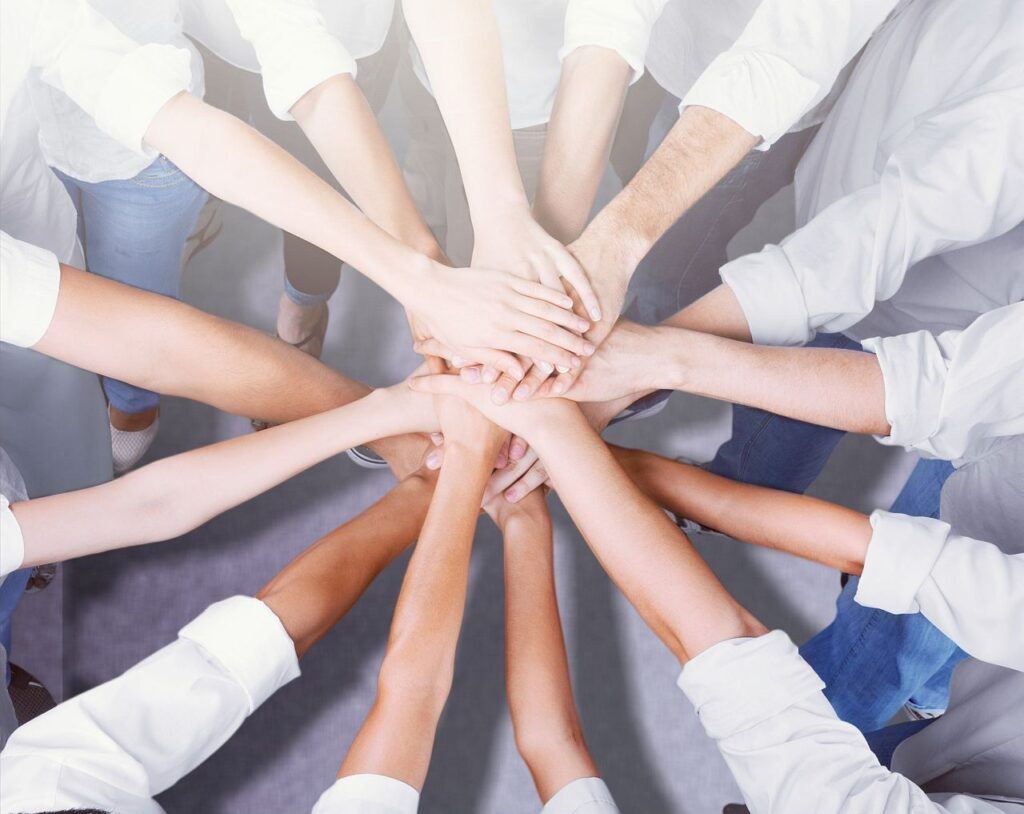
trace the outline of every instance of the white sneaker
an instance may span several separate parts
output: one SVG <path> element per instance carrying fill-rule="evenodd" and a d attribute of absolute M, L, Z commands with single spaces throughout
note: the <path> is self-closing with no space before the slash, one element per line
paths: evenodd
<path fill-rule="evenodd" d="M 159 426 L 159 416 L 157 416 L 151 425 L 141 430 L 135 431 L 126 431 L 115 428 L 111 423 L 110 429 L 113 461 L 113 470 L 115 475 L 120 475 L 135 467 L 149 449 L 158 434 Z"/>

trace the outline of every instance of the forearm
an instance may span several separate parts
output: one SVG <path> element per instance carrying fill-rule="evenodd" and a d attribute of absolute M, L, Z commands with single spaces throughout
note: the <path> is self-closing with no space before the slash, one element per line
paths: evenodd
<path fill-rule="evenodd" d="M 699 467 L 678 462 L 644 451 L 612 447 L 615 457 L 640 489 L 657 504 L 673 512 L 742 541 L 787 552 L 853 574 L 861 573 L 871 535 L 871 527 L 867 517 L 859 512 L 810 497 L 743 483 L 712 474 Z"/>
<path fill-rule="evenodd" d="M 728 593 L 687 540 L 659 508 L 640 492 L 577 410 L 556 426 L 541 425 L 530 441 L 544 462 L 558 495 L 604 568 L 659 638 L 684 662 L 721 640 L 763 632 L 763 628 Z M 588 478 L 579 478 L 580 471 L 590 473 Z"/>
<path fill-rule="evenodd" d="M 383 774 L 421 789 L 426 776 L 436 728 L 451 686 L 457 642 L 463 616 L 473 535 L 484 485 L 492 460 L 454 444 L 447 453 L 431 504 L 402 585 L 380 673 L 376 701 L 341 765 L 339 776 L 366 773 Z"/>
<path fill-rule="evenodd" d="M 569 782 L 579 778 L 596 776 L 598 772 L 585 743 L 572 692 L 570 674 L 556 598 L 551 527 L 542 495 L 536 491 L 526 500 L 539 502 L 542 507 L 537 514 L 519 513 L 510 516 L 504 527 L 506 675 L 506 690 L 517 746 L 532 775 L 542 802 L 546 801 Z"/>
<path fill-rule="evenodd" d="M 435 480 L 432 475 L 414 475 L 401 482 L 371 507 L 343 525 L 330 532 L 300 554 L 262 588 L 257 596 L 274 611 L 293 640 L 300 657 L 347 613 L 380 572 L 416 540 L 427 512 Z"/>
<path fill-rule="evenodd" d="M 614 51 L 599 46 L 585 46 L 575 50 L 564 60 L 560 82 L 549 125 L 534 207 L 535 218 L 552 236 L 567 244 L 578 237 L 585 225 L 606 167 L 632 73 L 628 64 Z"/>
<path fill-rule="evenodd" d="M 336 179 L 366 216 L 393 237 L 420 252 L 436 258 L 441 254 L 436 241 L 417 209 L 392 152 L 364 95 L 350 74 L 339 74 L 328 79 L 309 91 L 292 107 L 291 112 Z"/>
<path fill-rule="evenodd" d="M 482 220 L 507 207 L 529 208 L 519 173 L 511 134 L 499 31 L 491 3 L 472 0 L 404 0 L 403 7 L 408 26 L 422 59 L 457 157 L 474 225 L 479 230 Z"/>
<path fill-rule="evenodd" d="M 157 461 L 112 482 L 85 489 L 19 503 L 15 512 L 24 533 L 25 566 L 63 560 L 101 551 L 169 539 L 184 534 L 222 512 L 256 496 L 304 470 L 348 448 L 375 438 L 406 430 L 398 411 L 386 408 L 377 392 L 355 403 L 255 434 L 242 436 Z"/>
<path fill-rule="evenodd" d="M 241 121 L 184 93 L 171 100 L 155 117 L 146 134 L 147 143 L 157 149 L 212 194 L 245 209 L 328 252 L 363 272 L 404 304 L 411 299 L 417 270 L 426 271 L 431 261 L 390 237 L 340 194 L 278 146 Z"/>
<path fill-rule="evenodd" d="M 756 143 L 757 139 L 727 117 L 710 109 L 695 106 L 686 108 L 663 142 L 625 188 L 596 216 L 588 229 L 617 244 L 621 252 L 622 272 L 629 278 L 639 262 L 666 230 L 743 158 Z"/>

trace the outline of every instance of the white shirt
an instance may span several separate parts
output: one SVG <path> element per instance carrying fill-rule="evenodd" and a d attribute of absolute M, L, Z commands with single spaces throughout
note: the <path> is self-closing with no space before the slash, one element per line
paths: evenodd
<path fill-rule="evenodd" d="M 180 637 L 117 678 L 69 700 L 16 730 L 0 755 L 0 811 L 29 812 L 91 807 L 126 814 L 155 814 L 163 809 L 152 799 L 201 763 L 227 740 L 261 703 L 300 673 L 293 642 L 274 613 L 260 601 L 249 597 L 234 597 L 214 604 L 179 632 Z"/>
<path fill-rule="evenodd" d="M 586 777 L 571 781 L 556 792 L 542 808 L 541 814 L 621 814 L 608 788 L 602 779 L 595 777 Z"/>
<path fill-rule="evenodd" d="M 512 130 L 546 123 L 550 118 L 561 75 L 561 62 L 575 49 L 589 44 L 604 47 L 617 52 L 632 69 L 632 82 L 642 77 L 651 31 L 667 0 L 492 0 L 499 30 Z M 413 46 L 414 67 L 421 82 L 430 91 L 430 83 L 420 57 Z"/>
<path fill-rule="evenodd" d="M 8 574 L 18 569 L 23 562 L 24 552 L 22 532 L 17 520 L 10 508 L 10 504 L 28 499 L 26 486 L 19 471 L 4 449 L 0 446 L 0 586 Z M 2 733 L 0 733 L 0 743 L 2 743 Z"/>
<path fill-rule="evenodd" d="M 964 331 L 950 331 L 937 335 L 924 331 L 864 341 L 863 347 L 876 354 L 884 379 L 886 416 L 892 428 L 889 436 L 875 438 L 883 444 L 902 446 L 936 458 L 959 462 L 982 455 L 996 438 L 1024 434 L 1024 303 L 1020 302 L 982 314 Z"/>
<path fill-rule="evenodd" d="M 312 814 L 417 814 L 420 792 L 403 782 L 386 776 L 373 774 L 359 774 L 340 778 L 322 794 L 312 810 Z"/>
<path fill-rule="evenodd" d="M 50 325 L 56 308 L 60 282 L 60 269 L 57 259 L 52 252 L 15 239 L 5 232 L 0 231 L 0 340 L 21 347 L 31 347 L 41 339 Z"/>
<path fill-rule="evenodd" d="M 169 46 L 156 44 L 137 46 L 82 0 L 5 0 L 0 5 L 0 217 L 0 228 L 15 238 L 51 250 L 62 262 L 81 261 L 77 249 L 75 208 L 63 187 L 47 166 L 39 149 L 38 124 L 28 99 L 26 85 L 30 73 L 63 92 L 96 121 L 100 129 L 126 148 L 153 160 L 157 154 L 143 144 L 144 134 L 154 116 L 170 98 L 187 88 L 190 80 L 189 53 Z"/>
<path fill-rule="evenodd" d="M 797 230 L 780 244 L 735 260 L 721 268 L 722 277 L 739 300 L 756 343 L 800 345 L 819 331 L 847 331 L 857 339 L 916 331 L 962 329 L 981 313 L 1024 298 L 1024 140 L 1024 6 L 1012 0 L 994 0 L 979 5 L 969 0 L 934 0 L 910 4 L 871 38 L 845 90 L 800 164 L 797 175 Z"/>

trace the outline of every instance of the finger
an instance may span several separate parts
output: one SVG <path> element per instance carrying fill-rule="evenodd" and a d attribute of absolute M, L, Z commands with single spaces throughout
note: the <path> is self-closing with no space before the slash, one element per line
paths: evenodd
<path fill-rule="evenodd" d="M 439 356 L 433 355 L 427 355 L 425 358 L 427 370 L 433 374 L 442 374 L 447 372 L 447 365 L 445 359 Z"/>
<path fill-rule="evenodd" d="M 534 269 L 538 280 L 547 287 L 557 292 L 566 293 L 562 278 L 557 266 L 552 259 L 544 257 L 534 263 Z"/>
<path fill-rule="evenodd" d="M 416 353 L 425 356 L 435 356 L 450 360 L 456 357 L 455 351 L 436 338 L 428 338 L 415 341 L 413 344 L 413 348 Z"/>
<path fill-rule="evenodd" d="M 579 374 L 579 370 L 572 370 L 566 373 L 562 373 L 555 379 L 549 395 L 556 396 L 562 396 L 566 394 L 576 380 Z"/>
<path fill-rule="evenodd" d="M 595 291 L 586 273 L 578 262 L 566 251 L 563 256 L 555 259 L 559 273 L 569 282 L 579 297 L 587 313 L 595 322 L 600 320 L 602 314 L 599 301 Z"/>
<path fill-rule="evenodd" d="M 548 479 L 548 474 L 545 469 L 542 462 L 539 461 L 528 470 L 524 476 L 511 487 L 505 491 L 505 498 L 510 502 L 514 503 L 518 502 L 531 492 L 545 483 Z"/>
<path fill-rule="evenodd" d="M 499 406 L 506 404 L 512 396 L 517 387 L 517 381 L 506 375 L 502 375 L 497 381 L 491 391 L 491 402 Z"/>
<path fill-rule="evenodd" d="M 546 362 L 557 367 L 564 367 L 568 370 L 580 365 L 581 361 L 567 350 L 524 333 L 515 333 L 508 343 L 511 349 L 523 356 L 527 356 L 533 359 Z M 521 381 L 523 376 L 519 376 L 516 381 Z"/>
<path fill-rule="evenodd" d="M 444 447 L 437 447 L 430 452 L 426 457 L 424 462 L 428 470 L 435 470 L 440 469 L 444 459 Z"/>
<path fill-rule="evenodd" d="M 544 301 L 556 306 L 569 310 L 573 307 L 572 298 L 567 294 L 546 286 L 541 283 L 514 276 L 510 278 L 510 286 L 518 293 L 527 297 Z"/>
<path fill-rule="evenodd" d="M 460 395 L 466 392 L 466 388 L 471 386 L 462 382 L 459 376 L 448 374 L 437 374 L 410 378 L 407 383 L 415 391 L 424 393 L 454 395 Z"/>
<path fill-rule="evenodd" d="M 430 434 L 430 439 L 434 446 L 443 446 L 443 434 L 439 432 L 434 432 Z"/>
<path fill-rule="evenodd" d="M 481 379 L 481 366 L 473 365 L 474 366 L 463 367 L 459 372 L 462 379 L 467 382 L 472 383 L 478 383 Z"/>
<path fill-rule="evenodd" d="M 505 468 L 509 461 L 509 449 L 510 437 L 506 436 L 498 452 L 495 462 L 494 468 L 499 470 Z"/>
<path fill-rule="evenodd" d="M 514 462 L 521 460 L 525 455 L 529 447 L 526 441 L 517 435 L 510 436 L 509 453 L 509 459 Z"/>
<path fill-rule="evenodd" d="M 595 351 L 595 346 L 588 340 L 557 325 L 542 319 L 522 313 L 517 315 L 515 327 L 520 331 L 559 346 L 578 356 L 590 357 Z"/>
<path fill-rule="evenodd" d="M 523 367 L 513 354 L 503 350 L 497 350 L 485 348 L 475 348 L 471 350 L 475 361 L 482 363 L 486 367 L 490 367 L 507 374 L 518 382 L 525 374 Z M 516 350 L 514 347 L 508 350 Z"/>
<path fill-rule="evenodd" d="M 517 401 L 523 401 L 528 400 L 549 377 L 553 370 L 549 364 L 546 371 L 542 370 L 539 366 L 535 366 L 529 370 L 523 380 L 513 392 L 513 398 Z"/>
<path fill-rule="evenodd" d="M 483 500 L 484 505 L 496 497 L 501 495 L 509 487 L 518 481 L 538 460 L 538 455 L 530 448 L 520 460 L 514 461 L 503 469 L 493 473 L 485 489 Z"/>
<path fill-rule="evenodd" d="M 588 331 L 591 326 L 590 322 L 574 313 L 540 300 L 525 297 L 516 301 L 516 306 L 522 311 L 550 323 L 561 326 L 575 332 L 582 333 Z"/>

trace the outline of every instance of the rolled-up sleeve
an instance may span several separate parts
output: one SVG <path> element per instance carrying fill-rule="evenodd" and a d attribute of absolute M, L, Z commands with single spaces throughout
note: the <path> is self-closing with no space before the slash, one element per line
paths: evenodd
<path fill-rule="evenodd" d="M 906 516 L 877 510 L 871 515 L 872 535 L 855 599 L 860 604 L 898 614 L 920 612 L 940 630 L 970 654 L 987 662 L 1024 672 L 1024 637 L 1020 634 L 1024 621 L 1024 555 L 1008 555 L 992 544 L 951 533 L 949 524 L 931 518 Z"/>
<path fill-rule="evenodd" d="M 890 337 L 869 339 L 862 343 L 865 350 L 876 353 L 885 385 L 885 411 L 892 430 L 887 437 L 875 436 L 880 443 L 905 447 L 939 459 L 952 460 L 968 457 L 979 443 L 996 437 L 1024 434 L 1024 303 L 1017 303 L 983 314 L 964 331 L 949 331 L 936 336 L 924 331 Z"/>
<path fill-rule="evenodd" d="M 23 347 L 32 347 L 44 336 L 54 316 L 60 287 L 60 266 L 55 255 L 51 252 L 16 239 L 4 232 L 0 232 L 0 341 Z"/>
<path fill-rule="evenodd" d="M 890 299 L 899 290 L 910 267 L 926 257 L 980 243 L 1002 235 L 1024 219 L 1024 85 L 956 101 L 920 120 L 888 157 L 877 182 L 836 201 L 778 245 L 737 259 L 721 267 L 721 278 L 737 296 L 756 342 L 777 345 L 803 344 L 820 331 L 838 332 L 848 329 L 870 313 L 876 301 Z"/>
<path fill-rule="evenodd" d="M 144 136 L 156 114 L 173 97 L 189 88 L 191 81 L 190 54 L 184 49 L 162 44 L 137 44 L 82 0 L 47 0 L 39 14 L 33 50 L 33 59 L 44 81 L 65 93 L 94 119 L 101 130 L 132 151 L 155 157 L 156 152 L 144 144 Z"/>
<path fill-rule="evenodd" d="M 857 729 L 839 719 L 821 691 L 823 684 L 785 633 L 774 631 L 758 638 L 729 640 L 709 648 L 685 665 L 678 684 L 693 704 L 708 735 L 714 739 L 741 790 L 750 810 L 765 814 L 867 812 L 874 814 L 923 814 L 948 810 L 928 799 L 924 792 L 909 780 L 882 767 Z M 966 805 L 951 809 L 958 812 L 995 811 L 984 802 L 961 798 Z"/>
<path fill-rule="evenodd" d="M 636 81 L 643 75 L 645 59 L 652 29 L 668 0 L 570 0 L 566 11 L 564 43 L 558 57 L 563 60 L 576 49 L 585 46 L 601 46 L 618 53 L 632 70 L 632 82 Z"/>
<path fill-rule="evenodd" d="M 228 4 L 243 37 L 253 45 L 260 64 L 266 98 L 273 113 L 282 120 L 293 120 L 290 109 L 302 96 L 328 78 L 340 74 L 356 75 L 356 61 L 339 40 L 328 31 L 323 16 L 312 0 L 228 0 Z"/>
<path fill-rule="evenodd" d="M 340 778 L 322 794 L 312 810 L 312 814 L 416 814 L 420 795 L 416 789 L 401 781 L 384 775 L 368 774 L 357 774 Z"/>
<path fill-rule="evenodd" d="M 870 35 L 894 8 L 897 0 L 823 0 L 816 2 L 801 0 L 763 0 L 733 46 L 715 58 L 696 81 L 682 101 L 682 106 L 697 105 L 712 108 L 727 116 L 753 135 L 762 138 L 759 149 L 767 149 L 807 112 L 827 95 L 840 72 L 866 42 Z"/>

